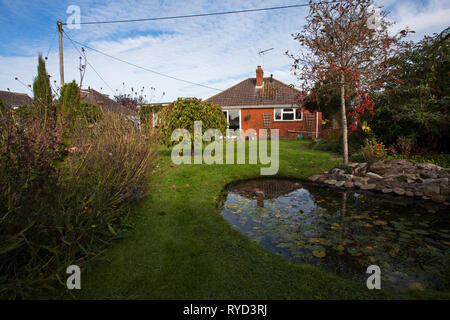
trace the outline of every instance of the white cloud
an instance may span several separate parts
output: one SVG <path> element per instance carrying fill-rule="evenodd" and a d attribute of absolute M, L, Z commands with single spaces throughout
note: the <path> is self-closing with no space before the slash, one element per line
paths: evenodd
<path fill-rule="evenodd" d="M 254 77 L 256 66 L 263 62 L 256 52 L 261 49 L 275 48 L 264 57 L 264 68 L 266 76 L 273 74 L 275 78 L 289 84 L 297 81 L 290 71 L 290 59 L 284 55 L 285 50 L 298 51 L 298 45 L 290 34 L 301 29 L 307 9 L 290 9 L 284 10 L 177 20 L 88 26 L 84 24 L 80 30 L 66 30 L 74 39 L 119 58 L 156 71 L 216 88 L 225 89 L 248 77 Z M 189 2 L 189 6 L 183 6 L 184 1 L 151 3 L 129 0 L 111 2 L 106 5 L 80 3 L 83 21 L 124 19 L 234 10 L 238 8 L 256 8 L 282 5 L 281 1 L 251 1 L 242 4 L 236 0 L 219 2 L 213 5 L 200 1 Z M 88 60 L 113 89 L 123 92 L 123 81 L 127 91 L 145 86 L 147 96 L 154 95 L 153 101 L 158 101 L 164 91 L 163 101 L 170 101 L 178 97 L 194 96 L 206 98 L 218 92 L 170 79 L 116 61 L 87 49 Z M 449 23 L 449 6 L 443 1 L 432 1 L 424 7 L 406 2 L 383 1 L 392 12 L 391 19 L 399 21 L 397 28 L 407 24 L 420 35 L 424 32 L 437 32 L 443 29 L 442 25 Z M 10 88 L 14 91 L 26 92 L 22 85 L 14 80 L 15 75 L 28 84 L 36 73 L 37 56 L 27 57 L 0 57 L 0 89 Z M 79 80 L 78 70 L 79 54 L 74 50 L 69 41 L 65 39 L 64 61 L 66 82 L 74 79 Z M 83 83 L 111 95 L 111 91 L 88 66 Z M 47 62 L 47 70 L 59 84 L 58 57 L 56 42 Z M 37 51 L 46 52 L 47 43 L 40 48 L 32 48 Z M 291 0 L 282 4 L 297 4 L 298 1 Z M 156 92 L 151 91 L 150 87 L 156 87 Z M 436 17 L 441 17 L 440 23 Z"/>
<path fill-rule="evenodd" d="M 423 3 L 419 1 L 413 3 L 410 1 L 396 1 L 388 0 L 380 2 L 391 11 L 390 18 L 396 22 L 393 28 L 394 31 L 399 31 L 408 27 L 417 33 L 411 37 L 411 40 L 417 41 L 422 39 L 426 35 L 430 35 L 433 33 L 438 33 L 450 25 L 450 2 L 446 0 L 430 0 Z"/>

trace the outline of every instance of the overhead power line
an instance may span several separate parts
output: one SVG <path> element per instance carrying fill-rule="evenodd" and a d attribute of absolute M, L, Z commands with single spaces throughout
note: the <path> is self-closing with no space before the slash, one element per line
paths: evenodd
<path fill-rule="evenodd" d="M 52 47 L 57 34 L 58 34 L 58 30 L 56 28 L 56 30 L 53 37 L 52 38 L 51 42 L 50 43 L 49 48 L 45 57 L 46 61 L 48 58 L 48 56 L 50 52 Z"/>
<path fill-rule="evenodd" d="M 117 94 L 116 93 L 112 87 L 106 82 L 87 59 L 85 55 L 82 54 L 82 53 L 74 43 L 75 41 L 70 38 L 64 30 L 63 31 L 64 35 L 69 39 L 73 46 L 78 52 L 81 55 L 79 56 L 84 56 L 87 64 L 88 64 L 97 75 L 105 84 L 113 93 L 113 96 Z"/>
<path fill-rule="evenodd" d="M 33 92 L 33 91 L 29 85 L 28 86 L 24 83 L 17 77 L 15 77 L 16 82 L 17 81 L 25 87 L 32 92 Z"/>
<path fill-rule="evenodd" d="M 219 91 L 223 91 L 223 90 L 205 85 L 187 80 L 175 77 L 159 72 L 143 67 L 116 57 L 112 56 L 97 49 L 95 49 L 84 44 L 74 40 L 70 38 L 66 32 L 64 30 L 64 34 L 72 43 L 76 43 L 81 46 L 101 54 L 110 58 L 121 62 L 146 71 L 165 77 L 193 85 L 200 86 L 209 89 Z"/>
<path fill-rule="evenodd" d="M 296 5 L 290 5 L 273 7 L 261 8 L 249 9 L 229 11 L 221 12 L 208 13 L 185 15 L 174 16 L 160 17 L 149 18 L 135 19 L 121 20 L 101 21 L 97 21 L 81 22 L 78 24 L 83 25 L 106 24 L 119 23 L 136 22 L 153 21 L 164 20 L 179 19 L 201 17 L 210 16 L 223 15 L 254 12 L 274 10 L 278 10 L 292 8 L 305 7 L 310 5 L 308 4 L 298 4 Z M 337 1 L 328 1 L 332 3 Z M 63 23 L 63 25 L 67 25 L 67 23 Z M 326 3 L 325 1 L 322 3 Z"/>

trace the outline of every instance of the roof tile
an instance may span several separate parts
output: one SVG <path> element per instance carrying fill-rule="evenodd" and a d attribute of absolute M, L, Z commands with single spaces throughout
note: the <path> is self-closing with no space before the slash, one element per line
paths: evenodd
<path fill-rule="evenodd" d="M 272 105 L 291 105 L 297 103 L 300 91 L 280 81 L 270 77 L 263 78 L 263 88 L 256 88 L 256 78 L 248 78 L 224 91 L 213 96 L 205 100 L 205 101 L 220 105 L 221 107 L 232 106 L 249 106 Z"/>

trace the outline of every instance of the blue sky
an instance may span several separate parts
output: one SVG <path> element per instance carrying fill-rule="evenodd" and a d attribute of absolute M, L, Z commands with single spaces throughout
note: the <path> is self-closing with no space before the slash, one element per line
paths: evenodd
<path fill-rule="evenodd" d="M 307 8 L 292 9 L 210 17 L 121 24 L 95 25 L 82 25 L 80 29 L 65 30 L 73 39 L 122 59 L 162 73 L 220 89 L 225 89 L 248 77 L 254 77 L 256 66 L 263 63 L 261 57 L 257 54 L 260 49 L 275 48 L 264 57 L 264 71 L 266 75 L 273 74 L 275 78 L 288 83 L 295 83 L 296 79 L 290 72 L 290 60 L 284 54 L 285 50 L 295 51 L 300 48 L 290 35 L 301 29 Z M 144 18 L 278 6 L 304 3 L 308 0 L 228 1 L 140 1 L 136 0 L 116 1 L 47 1 L 0 0 L 0 89 L 32 94 L 14 78 L 18 77 L 24 84 L 31 84 L 36 72 L 37 53 L 41 52 L 45 55 L 51 47 L 47 62 L 47 71 L 59 83 L 56 23 L 58 19 L 66 21 L 69 16 L 66 12 L 69 5 L 78 5 L 81 10 L 81 21 L 91 21 Z M 197 96 L 204 99 L 218 92 L 213 90 L 180 82 L 138 69 L 87 50 L 88 60 L 112 89 L 107 86 L 88 65 L 83 83 L 110 95 L 119 92 L 145 87 L 145 93 L 153 102 L 170 101 L 179 97 Z M 417 32 L 412 39 L 417 40 L 428 34 L 441 31 L 450 24 L 450 1 L 442 0 L 378 0 L 377 4 L 382 5 L 390 11 L 389 18 L 396 22 L 395 29 L 401 29 L 408 26 Z M 79 56 L 68 40 L 64 38 L 65 81 L 79 80 L 78 64 Z"/>

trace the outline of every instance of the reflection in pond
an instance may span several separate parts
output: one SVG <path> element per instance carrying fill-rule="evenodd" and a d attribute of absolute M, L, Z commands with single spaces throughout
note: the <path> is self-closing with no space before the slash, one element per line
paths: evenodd
<path fill-rule="evenodd" d="M 228 187 L 221 210 L 224 218 L 233 226 L 266 249 L 280 254 L 293 262 L 311 264 L 349 279 L 366 282 L 367 277 L 366 270 L 369 265 L 377 265 L 381 268 L 383 289 L 404 289 L 410 287 L 423 287 L 439 290 L 448 290 L 450 285 L 449 254 L 450 239 L 449 226 L 449 210 L 445 206 L 399 197 L 336 190 L 288 180 L 259 180 L 245 182 Z"/>

